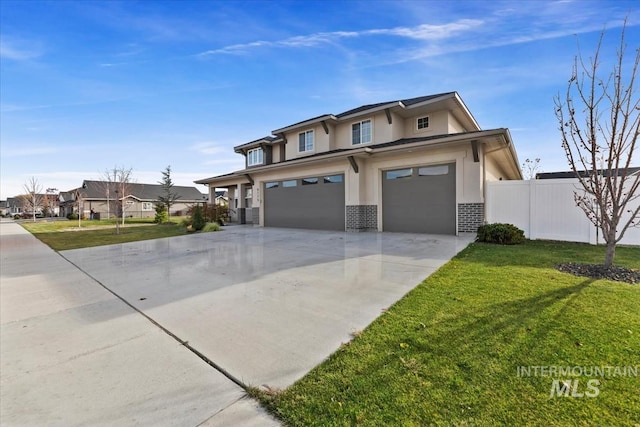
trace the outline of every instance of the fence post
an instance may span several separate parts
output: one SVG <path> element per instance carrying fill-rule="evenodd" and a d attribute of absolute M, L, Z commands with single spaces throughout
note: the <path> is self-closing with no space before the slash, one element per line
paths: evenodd
<path fill-rule="evenodd" d="M 528 213 L 529 235 L 529 239 L 534 240 L 537 238 L 537 230 L 534 230 L 534 225 L 535 223 L 534 218 L 536 214 L 535 210 L 536 204 L 536 179 L 529 179 L 529 202 Z"/>

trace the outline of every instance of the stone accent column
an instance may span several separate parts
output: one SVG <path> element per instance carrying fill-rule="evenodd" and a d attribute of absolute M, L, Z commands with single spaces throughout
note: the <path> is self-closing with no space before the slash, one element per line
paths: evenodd
<path fill-rule="evenodd" d="M 377 205 L 347 205 L 345 215 L 346 231 L 354 232 L 369 231 L 377 231 L 378 227 L 377 222 Z"/>
<path fill-rule="evenodd" d="M 484 224 L 484 203 L 460 203 L 458 206 L 458 232 L 477 232 L 478 227 Z"/>

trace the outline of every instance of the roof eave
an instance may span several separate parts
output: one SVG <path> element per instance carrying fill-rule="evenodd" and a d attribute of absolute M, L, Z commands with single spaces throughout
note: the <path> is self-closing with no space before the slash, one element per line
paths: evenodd
<path fill-rule="evenodd" d="M 278 129 L 272 131 L 272 134 L 277 135 L 285 133 L 296 129 L 308 127 L 315 124 L 320 123 L 323 121 L 330 121 L 337 122 L 338 118 L 332 114 L 328 114 L 319 117 L 288 126 Z"/>
<path fill-rule="evenodd" d="M 387 109 L 396 107 L 407 108 L 401 101 L 395 101 L 389 103 L 374 107 L 344 116 L 338 117 L 340 121 L 350 120 L 358 117 L 370 115 L 377 112 Z"/>

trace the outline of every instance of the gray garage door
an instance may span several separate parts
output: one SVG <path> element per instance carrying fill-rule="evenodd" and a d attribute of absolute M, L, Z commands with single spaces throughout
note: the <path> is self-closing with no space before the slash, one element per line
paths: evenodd
<path fill-rule="evenodd" d="M 456 230 L 455 162 L 447 165 L 426 166 L 384 171 L 382 176 L 383 184 L 383 231 L 410 232 L 444 234 L 455 234 Z"/>
<path fill-rule="evenodd" d="M 269 182 L 265 183 L 264 194 L 264 203 L 265 209 L 264 214 L 265 226 L 333 230 L 345 230 L 345 191 L 343 175 L 332 175 L 330 176 L 317 176 L 300 179 Z"/>

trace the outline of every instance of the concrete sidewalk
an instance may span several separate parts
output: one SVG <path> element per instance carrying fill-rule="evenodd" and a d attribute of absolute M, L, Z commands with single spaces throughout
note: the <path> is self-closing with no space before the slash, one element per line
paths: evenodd
<path fill-rule="evenodd" d="M 2 426 L 145 425 L 216 426 L 272 426 L 279 425 L 237 386 L 143 316 L 13 222 L 1 222 L 0 230 L 0 422 Z"/>

